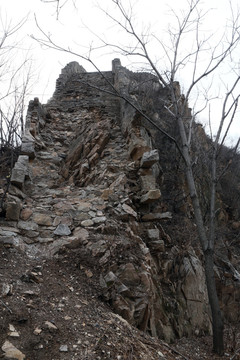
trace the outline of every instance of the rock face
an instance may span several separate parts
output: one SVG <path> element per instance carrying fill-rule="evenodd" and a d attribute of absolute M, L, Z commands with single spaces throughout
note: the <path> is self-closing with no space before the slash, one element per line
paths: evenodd
<path fill-rule="evenodd" d="M 29 178 L 29 168 L 28 170 L 29 157 L 26 155 L 20 155 L 18 158 L 18 160 L 15 165 L 12 171 L 11 178 L 11 184 L 16 186 L 22 189 L 25 181 L 25 179 Z"/>
<path fill-rule="evenodd" d="M 2 347 L 2 350 L 5 352 L 4 357 L 8 359 L 14 359 L 23 360 L 25 359 L 25 355 L 20 351 L 11 343 L 9 341 L 5 341 L 5 342 Z"/>
<path fill-rule="evenodd" d="M 46 258 L 58 255 L 58 251 L 66 247 L 70 248 L 83 247 L 89 257 L 99 265 L 99 282 L 102 288 L 102 297 L 111 304 L 115 311 L 130 323 L 142 330 L 170 341 L 177 336 L 181 337 L 195 332 L 202 333 L 209 332 L 211 327 L 203 267 L 198 252 L 189 245 L 185 248 L 177 241 L 179 233 L 172 231 L 171 237 L 165 227 L 171 228 L 174 216 L 166 204 L 161 198 L 161 185 L 164 181 L 161 165 L 161 153 L 155 142 L 156 134 L 139 116 L 136 111 L 123 101 L 106 92 L 111 90 L 111 84 L 134 101 L 143 90 L 141 84 L 148 84 L 152 92 L 166 96 L 164 89 L 160 88 L 153 76 L 148 74 L 135 74 L 122 67 L 118 59 L 113 61 L 113 71 L 104 72 L 104 78 L 99 73 L 88 73 L 76 62 L 68 64 L 57 81 L 56 91 L 46 106 L 41 105 L 37 98 L 30 102 L 27 117 L 24 141 L 22 151 L 12 173 L 11 183 L 22 192 L 6 199 L 7 216 L 4 225 L 14 221 L 11 231 L 1 231 L 0 242 L 4 243 L 11 238 L 10 245 L 17 247 L 31 255 Z M 163 126 L 168 126 L 167 122 L 163 121 Z"/>

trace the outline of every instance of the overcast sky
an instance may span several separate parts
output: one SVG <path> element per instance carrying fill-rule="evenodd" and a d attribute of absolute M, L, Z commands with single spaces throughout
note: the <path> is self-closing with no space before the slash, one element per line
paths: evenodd
<path fill-rule="evenodd" d="M 39 0 L 0 0 L 1 20 L 3 25 L 11 21 L 15 23 L 28 15 L 28 19 L 18 36 L 22 41 L 20 48 L 25 50 L 30 49 L 29 53 L 33 60 L 36 81 L 31 91 L 31 98 L 38 96 L 41 102 L 46 102 L 51 96 L 55 88 L 55 82 L 64 66 L 70 61 L 77 60 L 87 71 L 94 71 L 88 64 L 79 59 L 75 56 L 40 47 L 38 43 L 31 40 L 31 34 L 39 38 L 42 34 L 37 30 L 34 18 L 35 13 L 38 23 L 45 32 L 52 35 L 52 38 L 59 44 L 70 48 L 79 53 L 86 53 L 90 44 L 96 45 L 98 42 L 96 35 L 103 37 L 113 42 L 117 39 L 121 39 L 124 45 L 128 40 L 112 23 L 100 9 L 95 0 L 68 0 L 64 7 L 60 11 L 58 20 L 56 14 L 56 5 L 53 3 L 44 3 Z M 167 30 L 168 25 L 174 21 L 173 16 L 170 16 L 170 8 L 176 9 L 176 5 L 179 9 L 186 7 L 187 0 L 169 0 L 165 1 L 161 0 L 134 0 L 134 10 L 139 28 L 145 28 L 150 25 L 153 32 L 164 38 L 164 34 Z M 221 29 L 230 15 L 228 9 L 228 0 L 210 0 L 202 2 L 202 8 L 207 11 L 213 9 L 206 16 L 205 23 L 201 25 L 203 30 L 206 34 L 217 33 Z M 111 60 L 116 57 L 122 57 L 117 54 L 113 53 L 109 50 L 104 49 L 93 54 L 94 58 L 101 70 L 111 70 Z M 112 11 L 111 0 L 101 0 L 99 2 L 103 8 Z M 123 57 L 121 59 L 123 65 L 129 67 L 134 60 Z M 234 128 L 234 134 L 240 134 L 240 125 L 238 119 L 238 123 Z M 152 51 L 153 57 L 158 57 L 159 53 L 157 47 L 153 47 Z M 184 89 L 186 77 L 183 73 L 180 79 Z M 238 0 L 231 0 L 234 10 L 237 6 Z M 64 4 L 65 0 L 61 0 L 59 5 Z M 222 71 L 229 76 L 228 70 Z M 128 0 L 123 0 L 124 3 L 128 3 Z"/>

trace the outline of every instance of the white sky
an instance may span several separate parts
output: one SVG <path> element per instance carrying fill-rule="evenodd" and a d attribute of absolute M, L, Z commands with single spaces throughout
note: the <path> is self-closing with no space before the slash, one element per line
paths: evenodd
<path fill-rule="evenodd" d="M 129 41 L 96 6 L 97 0 L 75 0 L 76 9 L 73 5 L 73 1 L 69 0 L 60 13 L 59 20 L 56 19 L 56 5 L 52 3 L 44 3 L 39 0 L 0 0 L 1 21 L 5 24 L 11 21 L 15 23 L 28 15 L 28 20 L 17 37 L 22 40 L 20 48 L 25 50 L 30 48 L 29 52 L 34 61 L 35 75 L 36 81 L 31 91 L 31 98 L 38 97 L 44 103 L 50 98 L 55 88 L 55 82 L 64 66 L 70 61 L 77 60 L 87 71 L 95 71 L 86 63 L 72 55 L 41 48 L 38 43 L 33 41 L 30 36 L 33 35 L 37 37 L 41 36 L 35 25 L 34 16 L 36 14 L 39 25 L 59 44 L 70 48 L 79 53 L 85 53 L 91 44 L 97 44 L 95 33 L 113 42 L 120 39 L 124 46 Z M 139 28 L 151 26 L 155 34 L 159 32 L 161 36 L 165 34 L 168 25 L 173 23 L 173 19 L 170 15 L 169 8 L 185 8 L 187 0 L 134 0 L 134 10 Z M 215 33 L 223 27 L 229 15 L 228 8 L 229 0 L 202 0 L 202 8 L 206 10 L 214 9 L 206 16 L 206 20 L 202 25 L 204 34 Z M 120 57 L 123 66 L 130 66 L 134 59 L 128 59 L 115 54 L 110 50 L 103 49 L 92 56 L 101 70 L 111 70 L 111 60 L 116 57 Z M 153 58 L 160 59 L 158 47 L 155 43 L 151 49 Z M 182 86 L 187 88 L 187 73 L 181 72 L 180 81 Z M 111 0 L 101 0 L 99 2 L 103 8 L 111 10 Z M 240 123 L 239 118 L 233 129 L 232 136 L 240 135 Z M 229 69 L 223 68 L 221 75 L 230 78 Z M 236 9 L 239 0 L 231 0 L 232 5 Z M 217 110 L 212 106 L 213 116 L 218 117 Z M 16 57 L 17 62 L 21 57 L 23 50 Z M 219 75 L 214 80 L 217 84 Z M 130 0 L 123 0 L 125 4 Z M 186 49 L 190 43 L 186 42 Z M 91 31 L 87 30 L 86 25 Z"/>

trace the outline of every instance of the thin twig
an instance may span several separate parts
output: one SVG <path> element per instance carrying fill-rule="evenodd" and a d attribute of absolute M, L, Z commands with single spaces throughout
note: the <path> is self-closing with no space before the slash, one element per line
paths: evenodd
<path fill-rule="evenodd" d="M 12 314 L 12 310 L 0 299 L 0 301 L 5 308 Z"/>
<path fill-rule="evenodd" d="M 238 348 L 234 354 L 230 359 L 230 360 L 234 360 L 234 359 L 238 354 L 240 352 L 240 348 Z"/>
<path fill-rule="evenodd" d="M 176 354 L 180 356 L 185 360 L 190 360 L 181 353 L 167 344 L 166 343 L 162 344 L 165 346 L 170 350 Z"/>

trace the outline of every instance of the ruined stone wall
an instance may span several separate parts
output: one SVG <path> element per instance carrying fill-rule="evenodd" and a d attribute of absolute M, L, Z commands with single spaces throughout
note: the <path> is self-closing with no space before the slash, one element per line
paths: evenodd
<path fill-rule="evenodd" d="M 61 108 L 64 107 L 66 111 L 74 111 L 78 108 L 84 108 L 88 109 L 95 108 L 99 108 L 103 111 L 110 113 L 115 118 L 117 115 L 116 106 L 118 106 L 118 102 L 117 98 L 111 95 L 111 91 L 113 91 L 111 84 L 113 85 L 113 75 L 111 71 L 107 72 L 104 72 L 104 76 L 97 72 L 89 73 L 82 71 L 74 72 L 75 67 L 75 63 L 72 72 L 68 69 L 67 74 L 63 71 L 56 83 L 56 89 L 52 97 L 48 102 L 48 108 L 56 107 L 60 100 Z"/>
<path fill-rule="evenodd" d="M 178 242 L 177 231 L 169 236 L 166 229 L 174 226 L 174 216 L 161 201 L 161 188 L 163 180 L 161 165 L 161 153 L 155 144 L 154 130 L 143 121 L 132 107 L 111 93 L 113 89 L 111 84 L 136 103 L 144 101 L 145 93 L 139 90 L 152 81 L 152 93 L 166 95 L 165 90 L 157 85 L 156 79 L 148 74 L 135 74 L 122 67 L 118 60 L 113 60 L 113 70 L 105 73 L 88 73 L 74 62 L 67 65 L 60 76 L 54 95 L 46 105 L 41 105 L 37 98 L 30 103 L 21 153 L 12 173 L 9 197 L 6 203 L 6 222 L 8 230 L 1 232 L 1 241 L 24 251 L 31 256 L 46 257 L 58 256 L 58 251 L 67 248 L 80 248 L 88 259 L 94 259 L 98 273 L 103 297 L 117 313 L 142 330 L 170 341 L 175 337 L 211 331 L 204 273 L 198 252 L 190 246 L 186 249 Z M 195 232 L 193 224 L 189 231 Z"/>

